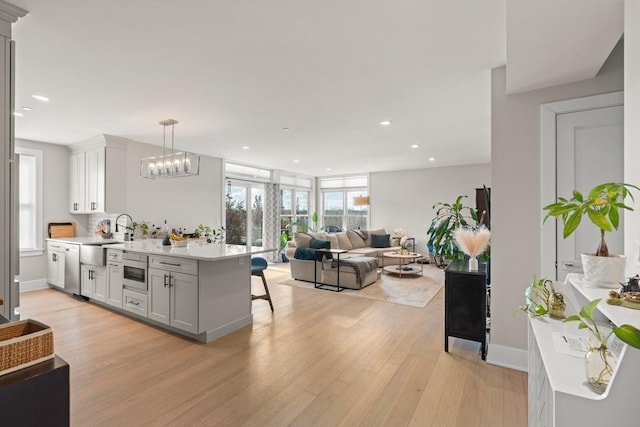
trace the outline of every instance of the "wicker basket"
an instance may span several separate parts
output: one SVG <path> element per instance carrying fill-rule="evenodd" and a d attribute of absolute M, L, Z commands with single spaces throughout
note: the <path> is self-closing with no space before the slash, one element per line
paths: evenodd
<path fill-rule="evenodd" d="M 53 333 L 50 327 L 39 322 L 29 319 L 0 325 L 0 375 L 6 374 L 45 361 L 54 357 L 54 352 Z"/>

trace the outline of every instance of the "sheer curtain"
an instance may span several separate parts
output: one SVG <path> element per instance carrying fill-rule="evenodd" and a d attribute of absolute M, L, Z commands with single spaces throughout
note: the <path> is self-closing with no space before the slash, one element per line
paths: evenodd
<path fill-rule="evenodd" d="M 273 262 L 277 262 L 281 259 L 279 258 L 280 238 L 280 184 L 276 183 L 266 183 L 265 188 L 264 215 L 264 248 L 275 248 L 275 251 L 264 254 L 265 258 Z"/>

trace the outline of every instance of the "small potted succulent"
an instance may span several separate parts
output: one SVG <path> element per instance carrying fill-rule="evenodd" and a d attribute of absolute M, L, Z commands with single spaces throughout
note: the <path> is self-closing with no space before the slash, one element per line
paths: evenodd
<path fill-rule="evenodd" d="M 624 204 L 625 198 L 629 197 L 633 201 L 632 189 L 640 190 L 637 186 L 623 183 L 603 183 L 592 188 L 586 196 L 574 189 L 572 198 L 558 197 L 556 202 L 548 205 L 542 209 L 548 212 L 542 223 L 550 217 L 555 217 L 563 222 L 563 237 L 566 238 L 576 231 L 584 215 L 600 230 L 601 234 L 600 242 L 594 254 L 581 254 L 584 272 L 584 280 L 605 287 L 617 287 L 624 279 L 625 257 L 621 255 L 610 255 L 605 240 L 605 233 L 617 230 L 620 223 L 621 209 L 634 210 L 629 206 Z"/>

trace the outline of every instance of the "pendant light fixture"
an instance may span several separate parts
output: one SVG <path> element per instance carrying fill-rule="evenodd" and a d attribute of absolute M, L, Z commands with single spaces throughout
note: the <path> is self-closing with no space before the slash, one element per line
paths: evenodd
<path fill-rule="evenodd" d="M 163 127 L 163 154 L 160 156 L 149 157 L 141 159 L 140 172 L 140 176 L 151 179 L 160 178 L 169 178 L 199 175 L 199 156 L 185 151 L 174 153 L 174 128 L 178 121 L 173 119 L 167 119 L 159 122 Z M 166 131 L 168 126 L 171 126 L 171 152 L 167 155 L 166 144 Z"/>

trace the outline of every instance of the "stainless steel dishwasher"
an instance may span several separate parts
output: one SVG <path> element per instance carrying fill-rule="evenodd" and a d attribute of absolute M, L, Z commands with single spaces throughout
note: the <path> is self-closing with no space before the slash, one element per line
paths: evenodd
<path fill-rule="evenodd" d="M 65 244 L 65 291 L 76 295 L 80 295 L 80 244 Z"/>

